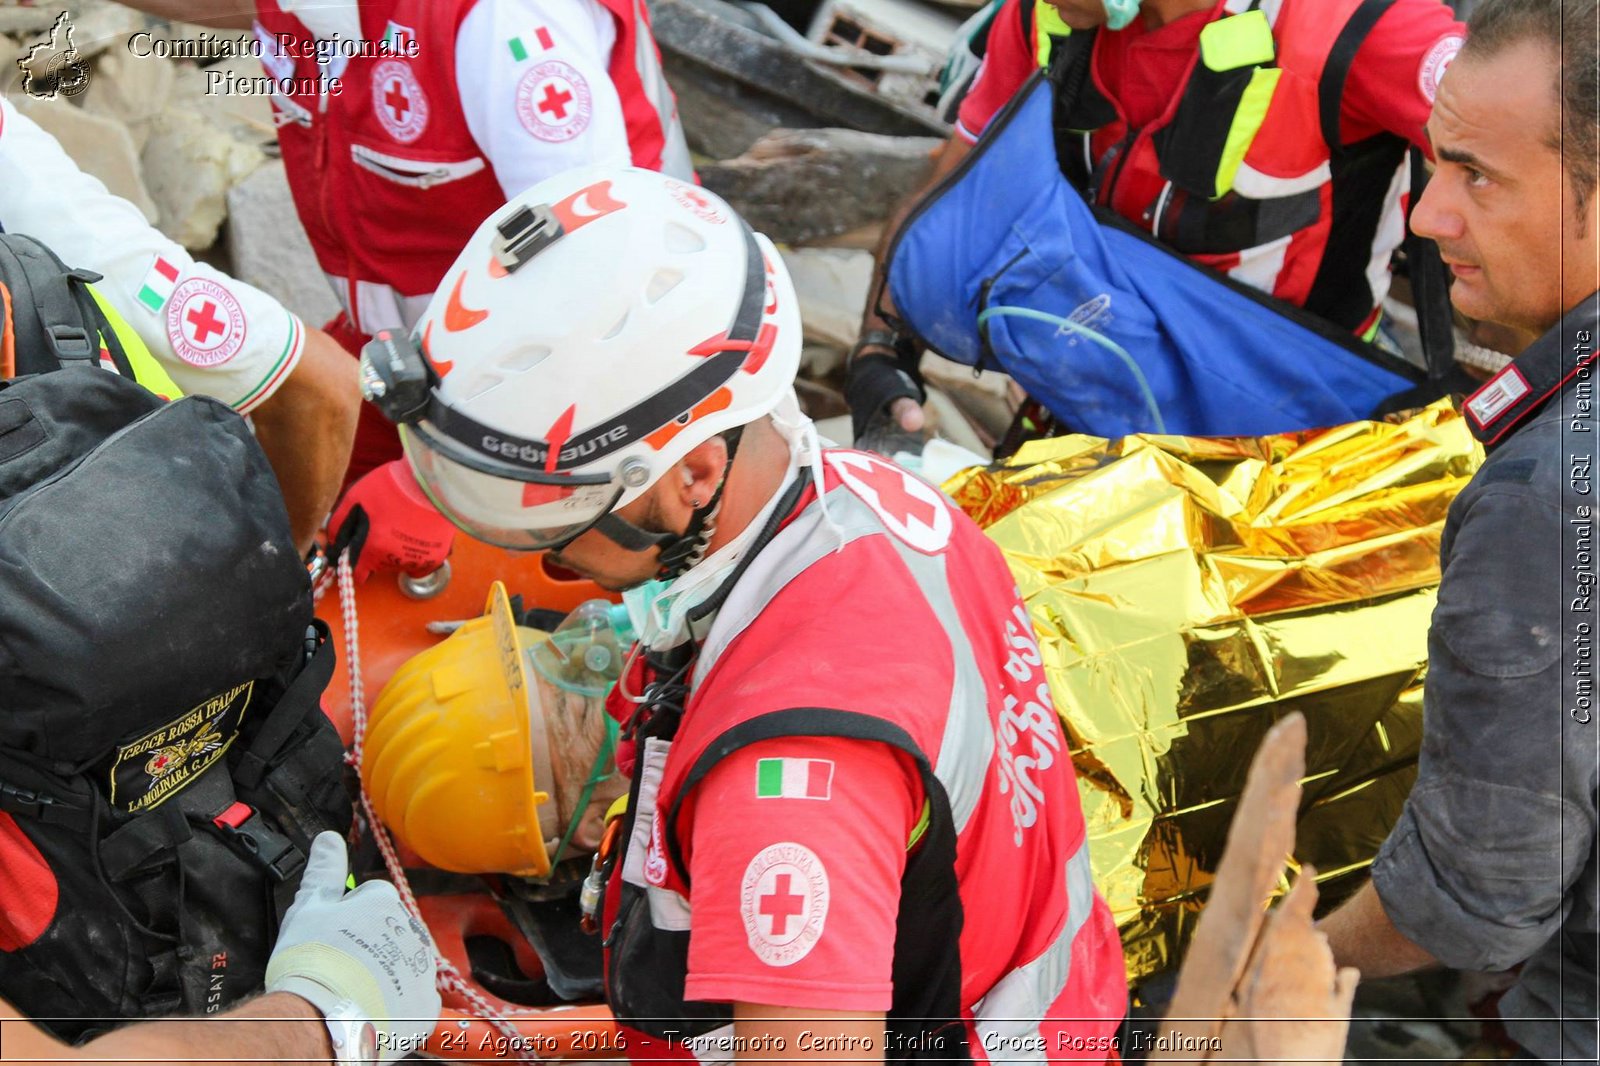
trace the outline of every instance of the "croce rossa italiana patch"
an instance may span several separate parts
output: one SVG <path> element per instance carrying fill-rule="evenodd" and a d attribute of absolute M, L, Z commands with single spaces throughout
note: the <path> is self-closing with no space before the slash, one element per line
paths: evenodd
<path fill-rule="evenodd" d="M 152 809 L 180 791 L 224 754 L 235 738 L 253 693 L 253 682 L 246 682 L 209 698 L 167 724 L 117 749 L 110 773 L 111 803 L 131 814 Z"/>

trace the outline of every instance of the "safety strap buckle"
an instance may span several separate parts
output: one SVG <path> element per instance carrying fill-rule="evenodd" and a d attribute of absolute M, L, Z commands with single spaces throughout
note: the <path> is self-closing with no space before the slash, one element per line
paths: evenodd
<path fill-rule="evenodd" d="M 91 362 L 96 356 L 99 348 L 92 344 L 88 332 L 79 326 L 56 323 L 48 326 L 48 340 L 58 361 L 62 363 L 78 362 L 83 363 Z"/>
<path fill-rule="evenodd" d="M 288 881 L 299 873 L 305 865 L 305 856 L 287 837 L 270 828 L 255 809 L 242 802 L 236 801 L 211 820 L 236 851 L 255 861 L 269 872 L 279 882 Z"/>
<path fill-rule="evenodd" d="M 73 827 L 82 825 L 86 816 L 83 808 L 47 793 L 25 788 L 0 780 L 0 810 L 49 824 Z"/>

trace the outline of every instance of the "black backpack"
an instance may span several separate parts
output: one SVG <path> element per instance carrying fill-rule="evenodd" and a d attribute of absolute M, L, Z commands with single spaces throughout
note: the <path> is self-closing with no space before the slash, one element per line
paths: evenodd
<path fill-rule="evenodd" d="M 293 545 L 276 479 L 243 420 L 222 403 L 196 396 L 165 404 L 132 380 L 81 365 L 0 383 L 0 996 L 72 1041 L 137 1017 L 215 1012 L 259 990 L 283 908 L 291 900 L 311 837 L 324 828 L 346 832 L 352 814 L 342 743 L 318 702 L 334 667 L 325 629 L 313 621 L 308 575 Z"/>
<path fill-rule="evenodd" d="M 136 376 L 121 339 L 87 288 L 103 276 L 91 271 L 69 267 L 46 246 L 30 236 L 0 232 L 0 334 L 12 355 L 12 366 L 7 368 L 15 376 L 55 370 L 68 365 L 99 365 L 102 341 L 108 357 L 124 377 Z"/>

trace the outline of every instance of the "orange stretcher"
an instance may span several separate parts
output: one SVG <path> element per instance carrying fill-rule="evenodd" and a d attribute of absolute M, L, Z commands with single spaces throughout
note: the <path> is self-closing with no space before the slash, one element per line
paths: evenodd
<path fill-rule="evenodd" d="M 466 1060 L 499 1059 L 624 1058 L 626 1049 L 609 1009 L 602 1003 L 533 1008 L 506 1001 L 473 981 L 466 939 L 487 936 L 502 940 L 524 974 L 535 978 L 543 973 L 538 957 L 488 893 L 418 896 L 417 904 L 439 950 L 464 978 L 469 990 L 444 990 L 444 1013 L 421 1053 L 436 1057 Z M 448 582 L 429 599 L 406 595 L 394 574 L 376 574 L 354 591 L 363 690 L 369 706 L 398 667 L 445 636 L 428 628 L 430 623 L 461 621 L 481 615 L 492 581 L 502 580 L 512 594 L 521 594 L 525 605 L 565 612 L 590 599 L 610 596 L 593 583 L 546 565 L 543 553 L 512 553 L 458 536 L 451 556 Z M 329 573 L 316 613 L 329 625 L 339 664 L 324 694 L 324 708 L 348 746 L 352 742 L 353 725 L 344 618 L 336 574 Z M 401 848 L 402 860 L 408 871 L 425 865 Z M 510 1024 L 496 1026 L 485 1019 L 484 1005 Z"/>

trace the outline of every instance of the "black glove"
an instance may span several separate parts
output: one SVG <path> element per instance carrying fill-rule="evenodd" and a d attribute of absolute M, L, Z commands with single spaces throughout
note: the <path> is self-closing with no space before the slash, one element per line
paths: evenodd
<path fill-rule="evenodd" d="M 853 436 L 859 440 L 874 422 L 887 416 L 888 408 L 894 400 L 904 397 L 923 403 L 926 395 L 916 371 L 916 362 L 911 352 L 894 335 L 882 330 L 868 330 L 858 341 L 848 358 L 845 397 L 851 411 Z M 869 355 L 865 349 L 877 349 Z"/>

